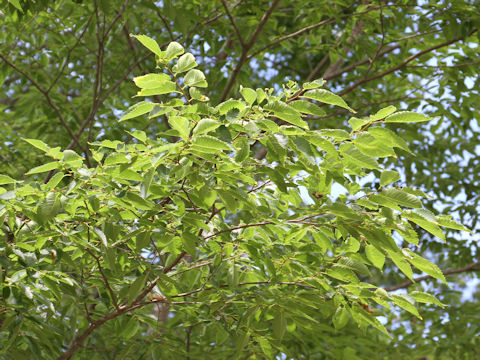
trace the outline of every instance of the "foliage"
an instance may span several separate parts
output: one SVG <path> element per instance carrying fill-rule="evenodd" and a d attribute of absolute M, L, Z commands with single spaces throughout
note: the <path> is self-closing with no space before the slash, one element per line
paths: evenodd
<path fill-rule="evenodd" d="M 459 70 L 478 83 L 474 62 L 476 38 L 475 4 L 452 2 L 449 10 L 437 2 L 364 4 L 301 2 L 293 4 L 276 0 L 232 3 L 174 1 L 123 3 L 117 7 L 108 3 L 4 1 L 3 43 L 0 55 L 6 97 L 4 101 L 6 126 L 1 131 L 0 199 L 1 327 L 1 354 L 6 358 L 82 358 L 219 358 L 317 358 L 321 359 L 476 358 L 477 340 L 443 340 L 467 326 L 475 339 L 475 309 L 447 286 L 445 276 L 478 270 L 475 243 L 460 241 L 468 230 L 444 212 L 452 213 L 476 228 L 476 193 L 469 197 L 470 203 L 460 205 L 456 194 L 477 184 L 472 168 L 445 158 L 444 151 L 475 154 L 475 126 L 467 131 L 465 123 L 479 116 L 468 107 L 479 95 L 464 96 L 465 86 L 457 82 Z M 432 97 L 427 82 L 440 85 L 466 106 L 445 111 L 442 93 Z M 453 180 L 465 168 L 465 177 L 454 188 L 442 175 L 446 168 Z M 453 55 L 454 65 L 418 67 L 417 60 L 448 64 Z M 164 25 L 156 40 L 142 33 L 153 33 L 159 19 Z M 451 203 L 441 215 L 433 207 L 439 203 Z M 426 141 L 447 130 L 448 140 Z M 447 46 L 464 42 L 455 56 Z M 427 292 L 421 284 L 425 279 L 437 287 Z M 452 11 L 465 17 L 461 25 L 452 17 Z M 127 100 L 135 93 L 144 101 Z M 193 50 L 186 53 L 180 41 Z M 470 163 L 479 164 L 473 154 Z"/>

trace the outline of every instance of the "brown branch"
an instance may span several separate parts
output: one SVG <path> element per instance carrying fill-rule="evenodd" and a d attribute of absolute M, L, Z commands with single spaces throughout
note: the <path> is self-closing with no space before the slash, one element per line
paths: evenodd
<path fill-rule="evenodd" d="M 228 232 L 231 232 L 235 230 L 251 227 L 257 226 L 261 226 L 271 224 L 273 224 L 273 222 L 269 221 L 265 221 L 263 222 L 247 224 L 236 226 L 226 229 L 224 229 L 204 237 L 205 240 L 210 239 L 208 238 L 214 237 L 220 234 Z"/>
<path fill-rule="evenodd" d="M 103 279 L 105 285 L 111 297 L 113 303 L 116 309 L 117 308 L 118 310 L 118 303 L 115 295 L 104 272 L 100 262 L 99 256 L 95 256 L 91 250 L 87 248 L 84 249 L 96 260 L 96 262 Z"/>
<path fill-rule="evenodd" d="M 222 4 L 229 19 L 235 31 L 239 41 L 243 49 L 245 47 L 245 43 L 238 27 L 225 1 L 226 0 L 221 0 Z"/>
<path fill-rule="evenodd" d="M 327 75 L 324 78 L 324 80 L 329 80 L 337 77 L 343 74 L 344 73 L 356 68 L 357 67 L 370 62 L 370 58 L 366 58 L 364 59 L 359 61 L 343 68 L 337 71 Z M 389 53 L 401 47 L 400 45 L 396 45 L 388 48 L 378 53 L 377 58 Z"/>
<path fill-rule="evenodd" d="M 336 21 L 336 19 L 332 18 L 328 19 L 327 19 L 315 24 L 307 26 L 294 32 L 284 36 L 278 39 L 273 41 L 267 45 L 256 51 L 247 57 L 247 61 L 259 54 L 263 52 L 269 48 L 289 39 L 296 37 L 304 33 L 322 26 L 325 25 L 332 23 Z"/>
<path fill-rule="evenodd" d="M 228 81 L 226 87 L 225 87 L 221 96 L 220 102 L 222 102 L 226 99 L 234 85 L 241 69 L 248 59 L 248 52 L 254 44 L 264 27 L 267 21 L 272 14 L 274 10 L 277 6 L 281 0 L 275 0 L 267 11 L 262 17 L 254 33 L 249 41 L 243 48 L 241 56 Z"/>
<path fill-rule="evenodd" d="M 429 275 L 425 275 L 414 279 L 413 281 L 407 280 L 403 283 L 384 289 L 389 292 L 401 289 L 407 288 L 413 284 L 422 281 L 432 279 L 433 277 Z M 451 269 L 442 272 L 444 275 L 448 275 L 462 273 L 472 271 L 480 271 L 480 268 L 477 267 L 480 266 L 480 261 L 478 261 L 461 268 Z"/>
<path fill-rule="evenodd" d="M 56 104 L 52 100 L 49 94 L 47 89 L 45 89 L 40 85 L 29 75 L 21 69 L 11 62 L 2 54 L 0 54 L 0 58 L 8 65 L 16 71 L 21 74 L 28 80 L 32 83 L 32 84 L 39 92 L 43 94 L 47 102 L 57 115 L 60 121 L 67 131 L 72 139 L 73 144 L 72 147 L 76 144 L 86 155 L 87 151 L 80 143 L 78 138 L 73 132 L 65 120 L 60 110 Z M 88 156 L 86 160 L 88 161 Z"/>
<path fill-rule="evenodd" d="M 453 39 L 446 42 L 441 43 L 424 50 L 418 52 L 412 55 L 405 59 L 402 63 L 387 70 L 367 78 L 362 79 L 358 81 L 346 89 L 337 94 L 341 96 L 352 91 L 359 86 L 363 84 L 376 79 L 381 78 L 387 75 L 405 67 L 409 63 L 419 57 L 423 55 L 443 47 L 448 46 L 454 43 L 464 39 L 466 37 L 458 37 Z M 472 35 L 476 30 L 469 34 Z"/>

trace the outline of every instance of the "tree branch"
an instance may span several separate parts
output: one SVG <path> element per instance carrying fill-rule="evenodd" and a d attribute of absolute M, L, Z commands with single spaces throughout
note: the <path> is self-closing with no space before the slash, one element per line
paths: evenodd
<path fill-rule="evenodd" d="M 248 52 L 254 44 L 263 29 L 264 26 L 278 4 L 279 4 L 280 0 L 275 0 L 267 11 L 262 17 L 254 33 L 249 41 L 243 48 L 242 53 L 238 62 L 232 73 L 228 82 L 222 93 L 221 97 L 220 102 L 222 102 L 226 99 L 234 85 L 241 69 L 245 63 L 248 59 Z"/>
<path fill-rule="evenodd" d="M 421 56 L 437 49 L 447 46 L 464 39 L 466 37 L 458 37 L 453 39 L 446 42 L 441 43 L 429 48 L 418 52 L 412 55 L 405 59 L 402 63 L 387 70 L 367 78 L 362 79 L 358 81 L 346 89 L 337 94 L 341 96 L 348 93 L 352 91 L 359 86 L 363 84 L 376 79 L 381 78 L 402 68 L 412 61 Z M 473 34 L 477 30 L 474 30 L 469 36 Z"/>
<path fill-rule="evenodd" d="M 75 144 L 86 154 L 87 151 L 80 143 L 78 138 L 73 132 L 64 118 L 60 110 L 56 104 L 52 100 L 49 94 L 47 89 L 45 89 L 38 84 L 33 78 L 21 69 L 11 62 L 2 54 L 0 54 L 0 58 L 8 65 L 16 71 L 21 74 L 28 80 L 32 83 L 32 84 L 39 92 L 43 94 L 47 102 L 57 115 L 60 121 L 65 128 L 72 139 L 72 148 Z M 86 155 L 87 159 L 88 161 L 88 157 Z"/>
<path fill-rule="evenodd" d="M 223 6 L 227 15 L 230 20 L 238 38 L 240 43 L 243 49 L 245 47 L 245 43 L 238 27 L 226 3 L 225 4 L 225 0 L 221 0 Z"/>
<path fill-rule="evenodd" d="M 461 268 L 451 269 L 447 270 L 443 272 L 444 275 L 448 275 L 462 273 L 472 271 L 480 271 L 480 267 L 478 268 L 476 267 L 480 266 L 480 261 L 478 261 Z M 429 275 L 425 275 L 427 276 L 422 276 L 417 278 L 412 282 L 411 280 L 407 280 L 403 283 L 384 289 L 389 292 L 405 288 L 407 288 L 410 286 L 414 283 L 430 279 L 433 277 Z"/>

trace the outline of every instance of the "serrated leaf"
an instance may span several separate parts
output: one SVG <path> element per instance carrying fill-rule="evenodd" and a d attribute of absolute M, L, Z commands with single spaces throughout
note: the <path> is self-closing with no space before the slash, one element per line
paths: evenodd
<path fill-rule="evenodd" d="M 390 147 L 396 147 L 400 148 L 413 155 L 413 154 L 408 147 L 407 143 L 402 138 L 397 135 L 392 131 L 386 128 L 382 127 L 373 127 L 368 130 L 368 133 L 372 135 L 377 138 L 384 143 L 390 143 Z"/>
<path fill-rule="evenodd" d="M 432 222 L 432 220 L 428 218 L 424 212 L 423 214 L 418 211 L 414 212 L 409 210 L 405 210 L 402 214 L 402 216 L 416 224 L 425 230 L 445 241 L 445 235 L 436 223 L 435 224 L 436 220 Z"/>
<path fill-rule="evenodd" d="M 130 36 L 136 38 L 141 44 L 161 58 L 165 55 L 164 54 L 161 50 L 157 42 L 153 39 L 145 35 L 136 35 L 130 34 Z"/>
<path fill-rule="evenodd" d="M 297 100 L 290 103 L 291 108 L 292 107 L 296 110 L 302 113 L 309 114 L 317 116 L 325 116 L 326 112 L 317 105 L 305 100 Z"/>
<path fill-rule="evenodd" d="M 360 281 L 359 280 L 353 271 L 344 266 L 337 264 L 335 264 L 325 272 L 325 274 L 333 278 L 349 283 L 357 283 Z"/>
<path fill-rule="evenodd" d="M 413 208 L 421 208 L 422 204 L 420 200 L 416 196 L 398 189 L 394 188 L 389 188 L 383 190 L 378 194 L 392 201 L 397 204 L 408 207 Z"/>
<path fill-rule="evenodd" d="M 137 96 L 151 96 L 156 95 L 169 94 L 177 91 L 177 86 L 174 82 L 170 81 L 166 81 L 164 82 L 160 82 L 156 83 L 157 87 L 153 88 L 147 88 L 143 89 L 138 92 L 137 91 Z"/>
<path fill-rule="evenodd" d="M 196 145 L 198 147 L 207 148 L 217 150 L 232 150 L 232 149 L 229 144 L 215 137 L 208 135 L 200 135 L 193 138 L 192 144 Z"/>
<path fill-rule="evenodd" d="M 362 133 L 358 133 L 354 141 L 355 146 L 363 153 L 368 156 L 377 158 L 382 157 L 395 156 L 395 151 L 394 151 L 391 143 L 386 141 L 382 139 L 376 138 L 370 134 L 365 132 L 360 132 Z"/>
<path fill-rule="evenodd" d="M 236 162 L 240 163 L 244 161 L 248 158 L 250 151 L 250 147 L 248 143 L 248 140 L 244 138 L 241 138 L 237 143 L 235 146 L 237 150 L 234 159 Z"/>
<path fill-rule="evenodd" d="M 190 122 L 187 118 L 180 116 L 169 116 L 168 118 L 168 122 L 172 129 L 176 130 L 179 134 L 181 138 L 185 140 L 189 138 L 190 132 Z"/>
<path fill-rule="evenodd" d="M 440 226 L 456 230 L 471 232 L 473 232 L 461 224 L 451 219 L 451 216 L 445 215 L 441 215 L 436 217 L 437 221 Z"/>
<path fill-rule="evenodd" d="M 404 260 L 402 256 L 398 253 L 397 252 L 390 249 L 385 249 L 387 252 L 389 256 L 394 263 L 402 272 L 404 274 L 411 280 L 413 280 L 413 272 L 411 268 L 411 267 L 406 260 Z"/>
<path fill-rule="evenodd" d="M 435 278 L 447 283 L 442 271 L 438 268 L 439 267 L 426 259 L 413 252 L 410 249 L 406 248 L 401 250 L 405 254 L 409 261 L 414 266 L 420 270 Z"/>
<path fill-rule="evenodd" d="M 388 116 L 385 118 L 385 122 L 388 123 L 401 123 L 418 122 L 429 121 L 433 119 L 425 115 L 414 112 L 408 111 L 401 111 L 403 112 L 398 112 Z"/>
<path fill-rule="evenodd" d="M 204 88 L 208 86 L 204 73 L 202 71 L 195 69 L 190 69 L 192 70 L 188 71 L 183 80 L 185 84 L 186 85 L 190 87 L 194 86 L 197 87 L 202 87 Z"/>
<path fill-rule="evenodd" d="M 273 329 L 275 337 L 279 340 L 282 340 L 286 330 L 286 326 L 287 324 L 285 316 L 284 311 L 280 311 L 278 312 L 277 312 L 275 317 L 273 321 Z"/>
<path fill-rule="evenodd" d="M 44 152 L 48 152 L 50 149 L 50 147 L 42 141 L 41 140 L 24 138 L 22 139 L 38 149 Z"/>
<path fill-rule="evenodd" d="M 374 246 L 372 245 L 367 245 L 365 248 L 365 252 L 368 260 L 376 267 L 382 270 L 385 260 L 385 254 L 384 254 Z"/>
<path fill-rule="evenodd" d="M 47 188 L 51 190 L 55 189 L 55 188 L 65 176 L 66 175 L 62 172 L 58 172 L 50 179 L 46 185 L 46 189 Z M 1 175 L 0 177 L 1 179 Z"/>
<path fill-rule="evenodd" d="M 240 92 L 242 96 L 245 100 L 250 107 L 253 103 L 254 103 L 257 98 L 257 92 L 254 90 L 250 88 L 246 88 L 242 87 L 240 88 Z"/>
<path fill-rule="evenodd" d="M 185 54 L 181 56 L 178 60 L 177 64 L 173 66 L 172 71 L 176 73 L 180 73 L 185 72 L 198 66 L 196 62 L 195 57 L 190 53 L 185 53 Z"/>
<path fill-rule="evenodd" d="M 434 296 L 428 293 L 416 291 L 413 291 L 408 294 L 409 295 L 416 301 L 420 303 L 434 304 L 438 305 L 443 308 L 447 305 L 442 303 Z"/>
<path fill-rule="evenodd" d="M 192 134 L 196 135 L 205 134 L 216 129 L 217 128 L 221 125 L 221 123 L 215 120 L 207 118 L 200 120 L 195 127 Z"/>
<path fill-rule="evenodd" d="M 148 74 L 141 76 L 132 78 L 137 87 L 144 89 L 153 89 L 159 87 L 162 83 L 171 81 L 171 77 L 169 75 L 161 73 L 150 73 L 152 74 Z"/>
<path fill-rule="evenodd" d="M 396 111 L 397 109 L 395 106 L 391 105 L 389 106 L 381 109 L 375 114 L 370 116 L 370 122 L 380 120 L 390 115 Z"/>
<path fill-rule="evenodd" d="M 184 53 L 184 49 L 182 45 L 177 42 L 173 41 L 174 42 L 170 42 L 165 52 L 166 60 L 169 61 L 175 58 Z"/>
<path fill-rule="evenodd" d="M 50 162 L 36 167 L 30 170 L 25 174 L 27 175 L 36 174 L 58 169 L 60 168 L 60 163 L 56 161 L 52 162 Z"/>
<path fill-rule="evenodd" d="M 344 307 L 338 307 L 332 319 L 332 321 L 336 330 L 339 330 L 343 328 L 347 325 L 350 318 L 350 316 L 348 310 Z"/>
<path fill-rule="evenodd" d="M 268 110 L 273 112 L 275 117 L 277 117 L 289 123 L 300 127 L 308 130 L 308 124 L 301 119 L 301 114 L 296 110 L 292 107 L 285 103 L 280 101 L 274 101 L 269 103 L 264 106 L 264 110 Z"/>
<path fill-rule="evenodd" d="M 146 277 L 146 275 L 141 275 L 131 284 L 130 285 L 127 294 L 128 303 L 129 303 L 133 302 L 136 298 L 136 297 L 140 295 L 142 289 L 145 283 Z"/>
<path fill-rule="evenodd" d="M 349 107 L 347 103 L 339 96 L 327 90 L 323 89 L 316 89 L 305 92 L 302 96 L 303 97 L 319 101 L 325 103 L 341 107 L 346 109 L 353 113 L 357 112 Z"/>
<path fill-rule="evenodd" d="M 145 101 L 137 104 L 131 107 L 128 112 L 123 115 L 119 120 L 119 122 L 123 121 L 140 116 L 149 112 L 152 111 L 155 106 L 155 104 L 150 102 Z"/>
<path fill-rule="evenodd" d="M 422 319 L 415 306 L 412 299 L 407 295 L 401 294 L 393 294 L 392 297 L 394 304 L 409 312 L 414 315 L 420 319 Z"/>
<path fill-rule="evenodd" d="M 0 185 L 11 184 L 16 182 L 16 180 L 15 180 L 10 177 L 6 175 L 1 175 L 0 173 Z"/>
<path fill-rule="evenodd" d="M 350 144 L 342 144 L 339 149 L 339 150 L 343 157 L 350 160 L 354 164 L 360 167 L 368 169 L 378 169 L 380 168 L 378 163 L 375 159 L 364 154 L 357 149 L 354 145 Z"/>
<path fill-rule="evenodd" d="M 302 84 L 303 89 L 307 90 L 314 89 L 318 88 L 322 86 L 326 83 L 326 81 L 322 79 L 317 79 L 315 80 L 310 82 L 306 82 Z"/>
<path fill-rule="evenodd" d="M 398 181 L 400 180 L 400 175 L 397 171 L 391 170 L 386 170 L 382 172 L 380 178 L 380 186 L 385 186 Z"/>
<path fill-rule="evenodd" d="M 190 255 L 194 257 L 196 256 L 196 251 L 197 237 L 187 231 L 186 231 L 182 233 L 182 241 L 185 251 Z"/>

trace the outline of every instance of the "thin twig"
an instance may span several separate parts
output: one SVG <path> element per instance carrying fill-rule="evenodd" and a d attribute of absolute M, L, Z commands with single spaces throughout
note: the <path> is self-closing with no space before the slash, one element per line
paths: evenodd
<path fill-rule="evenodd" d="M 443 271 L 443 275 L 448 275 L 462 273 L 472 271 L 480 271 L 480 261 L 478 261 L 461 268 L 451 269 Z M 389 292 L 409 287 L 414 283 L 434 278 L 430 275 L 426 275 L 414 279 L 413 281 L 407 280 L 403 283 L 384 289 Z"/>

